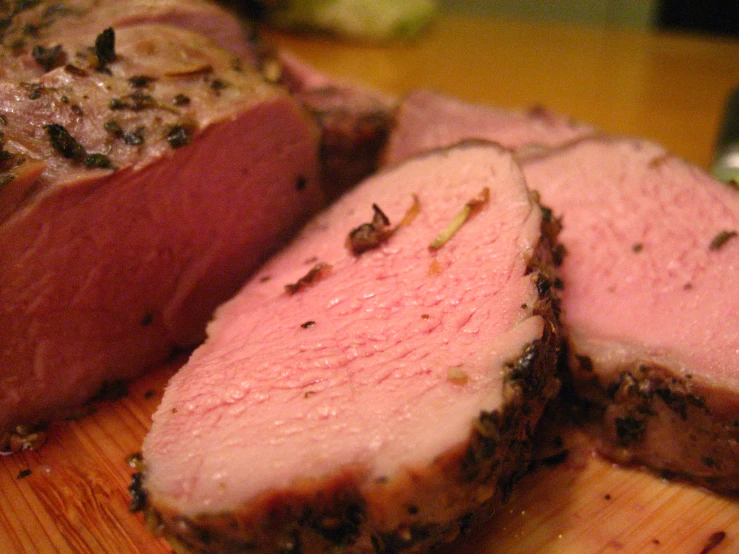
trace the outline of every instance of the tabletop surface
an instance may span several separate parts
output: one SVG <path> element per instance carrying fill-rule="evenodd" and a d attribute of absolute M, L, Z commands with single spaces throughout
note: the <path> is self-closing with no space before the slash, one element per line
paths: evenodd
<path fill-rule="evenodd" d="M 703 167 L 709 165 L 722 110 L 728 93 L 739 85 L 739 41 L 695 35 L 661 33 L 622 29 L 456 16 L 439 20 L 420 41 L 409 45 L 381 46 L 362 46 L 281 34 L 269 34 L 271 40 L 297 53 L 318 68 L 397 95 L 419 88 L 430 88 L 466 100 L 513 108 L 527 107 L 539 104 L 597 126 L 610 133 L 634 135 L 660 142 L 677 154 Z"/>
<path fill-rule="evenodd" d="M 326 39 L 269 33 L 266 38 L 327 72 L 398 96 L 417 88 L 431 88 L 470 101 L 514 108 L 540 104 L 610 132 L 651 138 L 700 166 L 708 167 L 725 97 L 739 82 L 739 41 L 554 24 L 539 24 L 466 17 L 442 17 L 418 43 L 388 46 L 345 44 Z M 640 469 L 617 467 L 599 458 L 585 446 L 574 448 L 566 462 L 552 468 L 542 468 L 525 478 L 488 528 L 476 531 L 448 552 L 507 553 L 718 553 L 739 552 L 739 502 L 684 484 L 668 482 Z M 141 515 L 129 513 L 127 488 L 132 470 L 126 463 L 126 456 L 138 450 L 167 379 L 177 367 L 170 365 L 156 370 L 131 384 L 127 397 L 99 405 L 95 412 L 79 420 L 56 423 L 50 427 L 48 443 L 40 450 L 0 458 L 0 553 L 64 552 L 166 553 L 172 550 L 145 530 Z"/>

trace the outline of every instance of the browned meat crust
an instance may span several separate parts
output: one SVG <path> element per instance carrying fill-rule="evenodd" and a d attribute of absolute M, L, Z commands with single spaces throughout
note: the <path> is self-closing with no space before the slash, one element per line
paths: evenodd
<path fill-rule="evenodd" d="M 739 414 L 726 397 L 727 393 L 712 387 L 693 376 L 683 378 L 672 371 L 668 366 L 652 361 L 635 360 L 597 378 L 593 374 L 593 362 L 588 356 L 569 354 L 569 362 L 578 396 L 575 400 L 583 410 L 582 415 L 598 440 L 599 451 L 620 463 L 641 464 L 660 472 L 666 477 L 684 478 L 718 492 L 734 495 L 739 494 Z"/>

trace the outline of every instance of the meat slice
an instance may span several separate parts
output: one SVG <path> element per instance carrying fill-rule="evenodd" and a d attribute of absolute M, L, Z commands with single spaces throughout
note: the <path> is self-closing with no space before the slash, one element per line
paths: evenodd
<path fill-rule="evenodd" d="M 383 156 L 383 164 L 392 164 L 429 149 L 452 145 L 460 141 L 476 138 L 494 141 L 509 149 L 535 148 L 539 146 L 558 146 L 582 137 L 595 134 L 595 130 L 587 125 L 575 122 L 541 107 L 533 107 L 525 113 L 478 104 L 467 103 L 432 91 L 420 90 L 411 92 L 401 101 L 396 113 L 394 125 Z"/>
<path fill-rule="evenodd" d="M 732 325 L 739 310 L 739 239 L 739 193 L 651 143 L 621 138 L 586 138 L 549 153 L 527 149 L 519 152 L 528 185 L 541 194 L 543 202 L 563 218 L 562 243 L 568 252 L 561 272 L 564 284 L 562 322 L 570 344 L 569 360 L 577 396 L 584 400 L 597 424 L 593 429 L 601 440 L 601 451 L 623 462 L 634 462 L 691 479 L 718 491 L 739 492 L 739 325 Z M 396 161 L 415 152 L 473 137 L 483 137 L 513 147 L 536 142 L 552 146 L 588 131 L 584 127 L 506 116 L 493 108 L 475 107 L 424 92 L 413 95 L 399 109 L 396 129 L 389 139 L 387 161 Z"/>
<path fill-rule="evenodd" d="M 205 325 L 215 307 L 236 292 L 251 271 L 323 203 L 317 176 L 318 132 L 296 101 L 280 89 L 267 84 L 256 71 L 233 66 L 233 55 L 197 33 L 163 24 L 131 25 L 109 34 L 74 35 L 74 50 L 91 55 L 75 58 L 73 67 L 54 67 L 32 82 L 0 81 L 2 152 L 0 199 L 0 424 L 0 434 L 18 424 L 32 423 L 58 416 L 89 398 L 105 383 L 129 378 L 168 356 L 173 348 L 193 345 L 203 339 Z M 101 35 L 113 44 L 113 59 L 92 54 Z"/>
<path fill-rule="evenodd" d="M 449 540 L 481 514 L 489 514 L 527 467 L 530 435 L 545 403 L 560 388 L 554 370 L 558 342 L 551 249 L 557 226 L 534 202 L 510 154 L 490 143 L 471 143 L 416 158 L 366 180 L 306 226 L 296 240 L 263 267 L 237 295 L 218 310 L 205 342 L 170 382 L 143 446 L 148 517 L 173 543 L 191 551 L 324 552 L 334 547 L 353 552 L 420 552 L 441 540 Z"/>
<path fill-rule="evenodd" d="M 739 493 L 739 308 L 739 191 L 712 178 L 654 144 L 632 139 L 586 139 L 564 149 L 523 162 L 527 181 L 557 213 L 563 214 L 562 241 L 568 253 L 562 266 L 563 292 L 563 320 L 570 338 L 570 362 L 577 394 L 586 400 L 597 422 L 603 451 L 621 461 L 631 461 L 690 478 L 715 490 Z"/>

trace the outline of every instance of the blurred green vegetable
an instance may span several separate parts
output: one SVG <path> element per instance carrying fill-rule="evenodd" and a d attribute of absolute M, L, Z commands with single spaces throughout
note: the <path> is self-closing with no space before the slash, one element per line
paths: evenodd
<path fill-rule="evenodd" d="M 244 0 L 239 4 L 253 17 L 263 20 L 276 27 L 291 31 L 311 31 L 327 33 L 346 38 L 373 41 L 383 41 L 415 38 L 425 29 L 438 12 L 437 0 Z"/>

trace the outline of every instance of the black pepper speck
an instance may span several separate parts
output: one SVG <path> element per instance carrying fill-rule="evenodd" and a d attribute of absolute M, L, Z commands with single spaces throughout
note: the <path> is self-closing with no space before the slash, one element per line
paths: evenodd
<path fill-rule="evenodd" d="M 185 146 L 191 143 L 192 139 L 191 131 L 185 125 L 174 125 L 167 134 L 166 138 L 171 147 L 175 149 Z"/>

